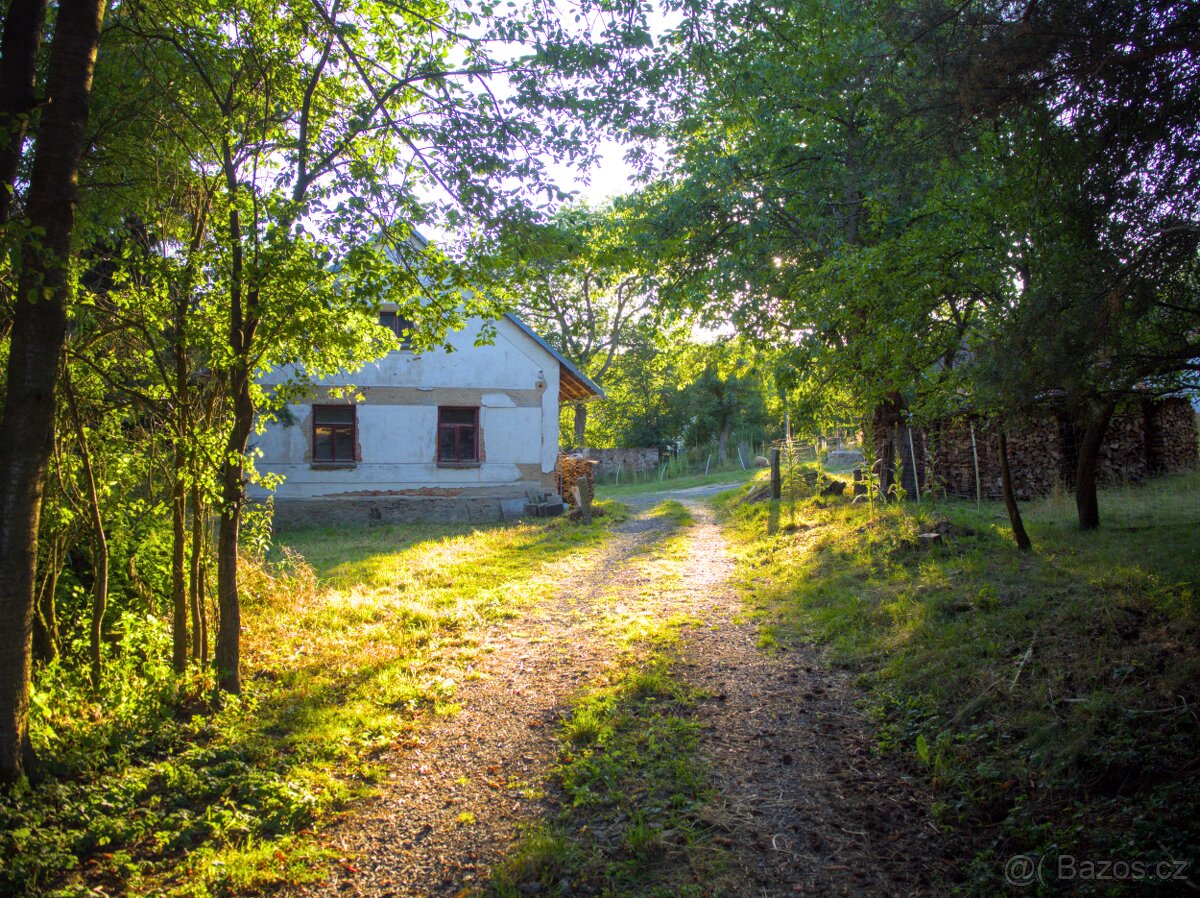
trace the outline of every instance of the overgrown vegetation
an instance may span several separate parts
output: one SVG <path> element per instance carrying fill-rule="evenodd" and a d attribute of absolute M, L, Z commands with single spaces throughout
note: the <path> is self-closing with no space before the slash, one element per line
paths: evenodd
<path fill-rule="evenodd" d="M 123 619 L 102 693 L 93 694 L 80 666 L 65 662 L 40 669 L 34 684 L 33 736 L 49 767 L 46 781 L 17 789 L 0 806 L 0 892 L 12 894 L 84 895 L 94 886 L 119 894 L 205 895 L 254 892 L 272 885 L 320 878 L 332 853 L 321 840 L 320 824 L 331 809 L 368 792 L 378 773 L 377 752 L 436 714 L 452 712 L 456 682 L 469 673 L 478 627 L 518 613 L 550 593 L 556 560 L 600 546 L 620 511 L 610 506 L 601 521 L 587 527 L 563 520 L 473 530 L 462 526 L 400 526 L 353 530 L 300 530 L 283 534 L 247 579 L 246 644 L 256 672 L 240 697 L 211 708 L 206 699 L 212 684 L 201 677 L 179 680 L 171 673 L 168 630 L 157 619 Z"/>
<path fill-rule="evenodd" d="M 780 527 L 778 503 L 737 504 L 736 496 L 725 501 L 746 594 L 760 615 L 764 644 L 808 639 L 829 645 L 835 657 L 859 672 L 885 748 L 903 753 L 925 770 L 936 789 L 938 819 L 972 846 L 975 858 L 964 864 L 968 893 L 987 897 L 1003 892 L 1004 859 L 1017 853 L 1138 860 L 1191 859 L 1200 840 L 1200 773 L 1194 752 L 1200 730 L 1195 711 L 1200 694 L 1199 572 L 1195 559 L 1200 476 L 1169 477 L 1147 487 L 1105 490 L 1100 496 L 1109 530 L 1084 534 L 1075 528 L 1073 503 L 1063 494 L 1030 505 L 1025 513 L 1038 553 L 1016 553 L 998 503 L 866 506 L 843 499 L 810 498 L 799 503 L 795 527 Z"/>

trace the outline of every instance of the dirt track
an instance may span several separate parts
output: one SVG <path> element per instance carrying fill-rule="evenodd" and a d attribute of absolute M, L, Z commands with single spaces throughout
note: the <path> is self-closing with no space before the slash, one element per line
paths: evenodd
<path fill-rule="evenodd" d="M 611 646 L 593 624 L 604 596 L 623 591 L 655 606 L 648 611 L 665 617 L 683 610 L 699 622 L 683 631 L 676 673 L 709 695 L 699 708 L 702 744 L 718 798 L 704 813 L 715 845 L 728 853 L 727 873 L 710 883 L 713 896 L 837 895 L 908 896 L 938 894 L 937 835 L 925 812 L 929 797 L 902 771 L 873 752 L 870 725 L 854 707 L 854 691 L 844 675 L 826 667 L 815 647 L 768 654 L 759 649 L 754 625 L 741 619 L 741 605 L 730 581 L 735 567 L 713 514 L 700 500 L 719 486 L 644 497 L 632 504 L 639 513 L 617 526 L 604 552 L 585 560 L 553 600 L 518 620 L 491 627 L 482 637 L 479 667 L 456 693 L 463 710 L 436 722 L 420 738 L 381 759 L 391 770 L 379 797 L 357 805 L 327 833 L 330 842 L 344 857 L 326 882 L 297 891 L 304 895 L 449 896 L 470 892 L 513 844 L 522 825 L 555 814 L 553 791 L 545 787 L 556 756 L 555 725 L 574 694 L 613 661 Z M 663 534 L 664 523 L 646 510 L 663 498 L 677 498 L 691 510 L 688 561 L 679 580 L 659 592 L 638 561 Z"/>

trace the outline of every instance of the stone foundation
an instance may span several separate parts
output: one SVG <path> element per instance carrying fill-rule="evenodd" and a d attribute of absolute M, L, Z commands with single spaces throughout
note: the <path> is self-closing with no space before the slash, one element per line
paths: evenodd
<path fill-rule="evenodd" d="M 317 498 L 275 498 L 273 525 L 278 528 L 325 527 L 356 527 L 389 524 L 433 523 L 492 523 L 527 516 L 526 508 L 531 490 L 543 497 L 547 491 L 539 484 L 518 484 L 503 488 L 475 490 L 438 490 L 435 495 L 378 493 L 370 495 L 333 496 Z"/>

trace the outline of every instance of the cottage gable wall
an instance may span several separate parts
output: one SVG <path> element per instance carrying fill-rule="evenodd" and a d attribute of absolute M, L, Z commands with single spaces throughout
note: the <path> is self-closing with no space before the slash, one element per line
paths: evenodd
<path fill-rule="evenodd" d="M 355 372 L 320 381 L 306 401 L 294 403 L 254 441 L 257 470 L 285 478 L 274 493 L 278 516 L 292 523 L 356 520 L 362 500 L 389 497 L 426 500 L 471 499 L 479 516 L 482 501 L 489 516 L 498 509 L 491 500 L 524 496 L 529 489 L 552 486 L 558 446 L 559 361 L 507 317 L 495 323 L 496 333 L 493 343 L 475 346 L 483 322 L 474 320 L 447 339 L 455 350 L 395 351 Z M 349 405 L 350 399 L 330 397 L 331 388 L 352 384 L 362 398 L 356 405 L 355 461 L 343 464 L 313 463 L 313 405 Z M 438 407 L 478 408 L 479 444 L 478 463 L 450 465 L 437 461 Z M 452 507 L 444 501 L 431 502 L 413 517 L 463 517 L 463 504 Z M 284 382 L 292 372 L 281 370 L 263 378 L 264 386 Z M 313 500 L 349 500 L 318 510 Z M 255 489 L 255 498 L 266 498 L 267 492 Z"/>

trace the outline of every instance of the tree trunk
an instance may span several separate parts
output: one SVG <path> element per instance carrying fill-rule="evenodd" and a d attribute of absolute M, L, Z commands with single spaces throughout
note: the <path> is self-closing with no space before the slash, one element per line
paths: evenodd
<path fill-rule="evenodd" d="M 896 425 L 899 419 L 902 400 L 898 394 L 892 393 L 875 407 L 872 419 L 875 447 L 875 475 L 877 479 L 879 495 L 885 501 L 894 497 L 896 445 Z"/>
<path fill-rule="evenodd" d="M 1011 478 L 1007 439 L 1006 432 L 1001 428 L 998 435 L 999 447 L 999 459 L 1003 494 L 1013 533 L 1018 549 L 1024 551 L 1032 550 L 1032 543 L 1024 527 Z"/>
<path fill-rule="evenodd" d="M 51 539 L 49 556 L 44 565 L 44 576 L 38 596 L 34 622 L 33 647 L 34 657 L 46 663 L 53 663 L 58 657 L 58 634 L 56 600 L 57 581 L 61 570 L 60 549 L 60 542 L 56 537 Z"/>
<path fill-rule="evenodd" d="M 172 660 L 175 673 L 182 673 L 187 665 L 189 648 L 187 628 L 188 606 L 186 562 L 186 517 L 188 456 L 187 449 L 188 430 L 187 411 L 188 396 L 186 328 L 186 297 L 190 294 L 190 290 L 177 295 L 174 318 L 175 388 L 174 431 L 175 440 L 173 465 L 172 510 L 173 537 L 172 552 Z"/>
<path fill-rule="evenodd" d="M 191 552 L 189 562 L 189 599 L 191 622 L 191 657 L 194 662 L 200 663 L 206 660 L 207 654 L 206 635 L 202 621 L 203 610 L 202 605 L 202 555 L 204 548 L 203 508 L 198 487 L 194 482 L 191 491 L 192 518 L 191 534 Z"/>
<path fill-rule="evenodd" d="M 217 562 L 217 600 L 219 616 L 215 655 L 218 689 L 235 694 L 240 693 L 240 598 L 238 588 L 238 551 L 240 520 L 243 498 L 244 456 L 253 425 L 254 409 L 250 389 L 250 369 L 248 360 L 255 331 L 258 295 L 256 289 L 244 290 L 244 252 L 239 211 L 236 204 L 239 182 L 230 144 L 223 144 L 225 181 L 232 203 L 229 214 L 230 274 L 230 309 L 228 339 L 232 360 L 229 372 L 229 389 L 233 410 L 233 418 L 221 469 L 221 514 L 218 531 Z"/>
<path fill-rule="evenodd" d="M 197 596 L 200 618 L 201 665 L 207 667 L 210 662 L 210 630 L 208 608 L 209 580 L 209 562 L 206 553 L 202 553 L 200 558 Z M 206 533 L 211 531 L 211 522 L 205 509 L 205 529 Z"/>
<path fill-rule="evenodd" d="M 67 297 L 70 289 L 68 271 L 78 167 L 85 144 L 90 90 L 105 0 L 62 0 L 59 6 L 47 77 L 47 105 L 41 121 L 25 210 L 30 226 L 23 239 L 7 370 L 7 394 L 0 429 L 0 780 L 14 781 L 30 771 L 34 759 L 27 731 L 36 553 L 43 479 L 50 453 L 54 426 L 54 395 L 65 334 Z"/>
<path fill-rule="evenodd" d="M 217 580 L 219 619 L 215 655 L 219 689 L 235 694 L 240 693 L 240 598 L 238 588 L 238 541 L 243 497 L 244 457 L 254 415 L 248 377 L 240 371 L 234 371 L 231 391 L 234 397 L 234 420 L 226 448 L 226 457 L 222 469 L 222 509 L 218 535 Z"/>
<path fill-rule="evenodd" d="M 172 495 L 172 556 L 171 575 L 172 597 L 172 661 L 175 672 L 180 674 L 186 669 L 189 650 L 187 626 L 188 608 L 186 561 L 186 488 L 185 477 L 186 453 L 182 436 L 177 435 L 174 456 L 174 477 Z"/>
<path fill-rule="evenodd" d="M 0 225 L 9 220 L 15 197 L 16 178 L 28 128 L 29 119 L 36 106 L 36 77 L 38 52 L 41 42 L 47 0 L 11 0 L 4 20 L 3 35 L 0 41 Z"/>
<path fill-rule="evenodd" d="M 718 458 L 719 464 L 724 465 L 728 463 L 728 444 L 730 436 L 730 430 L 729 426 L 725 426 L 719 433 L 718 444 Z"/>
<path fill-rule="evenodd" d="M 64 387 L 79 447 L 91 520 L 94 552 L 94 577 L 92 585 L 92 613 L 89 643 L 89 653 L 91 669 L 91 681 L 93 689 L 99 689 L 102 675 L 102 640 L 103 624 L 107 603 L 109 553 L 91 455 L 68 372 L 64 372 Z"/>
<path fill-rule="evenodd" d="M 580 449 L 584 448 L 585 444 L 587 415 L 588 415 L 588 408 L 586 403 L 581 402 L 574 404 L 574 440 L 575 448 Z"/>
<path fill-rule="evenodd" d="M 1097 489 L 1097 484 L 1100 450 L 1115 407 L 1112 403 L 1096 403 L 1089 407 L 1084 432 L 1079 442 L 1076 469 L 1075 492 L 1079 525 L 1082 530 L 1097 529 L 1100 525 Z"/>

